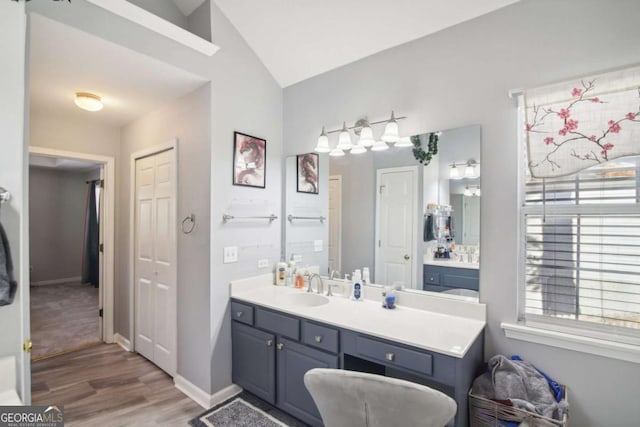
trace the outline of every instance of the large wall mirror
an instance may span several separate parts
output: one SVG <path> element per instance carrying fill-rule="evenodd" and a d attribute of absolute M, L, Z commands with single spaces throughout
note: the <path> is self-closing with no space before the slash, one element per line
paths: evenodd
<path fill-rule="evenodd" d="M 372 283 L 383 285 L 402 284 L 406 290 L 436 292 L 440 295 L 453 295 L 477 299 L 480 252 L 480 224 L 481 166 L 480 157 L 481 129 L 478 125 L 439 131 L 438 152 L 429 164 L 422 167 L 414 157 L 411 148 L 394 148 L 380 152 L 367 152 L 359 155 L 349 154 L 343 157 L 320 156 L 316 171 L 318 178 L 317 195 L 298 191 L 299 156 L 292 156 L 286 160 L 284 217 L 286 221 L 283 249 L 287 260 L 294 258 L 303 264 L 319 265 L 322 275 L 335 271 L 351 274 L 355 269 L 370 268 Z M 426 142 L 430 133 L 414 136 Z"/>

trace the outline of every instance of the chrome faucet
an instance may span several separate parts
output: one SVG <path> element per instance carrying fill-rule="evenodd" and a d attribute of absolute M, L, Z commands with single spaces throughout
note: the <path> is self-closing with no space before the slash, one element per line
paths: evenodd
<path fill-rule="evenodd" d="M 314 278 L 317 277 L 319 281 L 319 284 L 317 288 L 317 293 L 320 294 L 324 291 L 324 286 L 323 281 L 320 275 L 316 273 L 312 273 L 309 279 L 309 283 L 308 287 L 307 292 L 313 292 L 312 287 L 312 283 Z"/>
<path fill-rule="evenodd" d="M 331 270 L 329 279 L 333 281 L 337 274 L 338 278 L 340 276 L 340 272 L 337 270 Z"/>

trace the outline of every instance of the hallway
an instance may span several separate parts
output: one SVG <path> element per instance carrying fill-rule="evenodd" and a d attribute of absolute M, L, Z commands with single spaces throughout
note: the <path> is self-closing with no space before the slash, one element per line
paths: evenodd
<path fill-rule="evenodd" d="M 32 366 L 32 405 L 64 405 L 65 426 L 86 426 L 90 425 L 121 426 L 186 426 L 189 420 L 205 410 L 174 387 L 172 378 L 144 358 L 134 353 L 127 352 L 115 344 L 103 344 L 36 362 Z"/>

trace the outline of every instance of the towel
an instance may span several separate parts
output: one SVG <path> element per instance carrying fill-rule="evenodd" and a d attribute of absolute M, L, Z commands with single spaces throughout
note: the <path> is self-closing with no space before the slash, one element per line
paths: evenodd
<path fill-rule="evenodd" d="M 0 223 L 0 306 L 11 304 L 14 299 L 17 287 L 17 283 L 13 277 L 13 267 L 9 244 L 5 231 Z"/>
<path fill-rule="evenodd" d="M 446 226 L 449 227 L 449 234 L 451 238 L 451 239 L 455 238 L 455 229 L 453 215 L 452 217 L 451 215 L 447 217 Z"/>
<path fill-rule="evenodd" d="M 425 216 L 424 227 L 423 238 L 425 242 L 436 240 L 435 225 L 434 216 L 433 214 L 429 214 Z"/>
<path fill-rule="evenodd" d="M 557 402 L 547 380 L 532 364 L 519 360 L 511 360 L 504 356 L 498 355 L 491 358 L 489 362 L 489 371 L 476 378 L 472 387 L 473 394 L 494 400 L 510 400 L 514 407 L 550 418 L 560 420 L 568 409 L 568 405 L 565 400 Z"/>

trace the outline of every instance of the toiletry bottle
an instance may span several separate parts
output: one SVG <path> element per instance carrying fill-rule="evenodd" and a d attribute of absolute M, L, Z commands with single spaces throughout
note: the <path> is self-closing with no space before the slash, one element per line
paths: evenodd
<path fill-rule="evenodd" d="M 276 268 L 276 276 L 275 285 L 280 286 L 284 286 L 286 281 L 286 274 L 287 264 L 283 261 L 277 263 Z"/>
<path fill-rule="evenodd" d="M 288 288 L 289 287 L 293 286 L 293 272 L 292 270 L 288 265 L 286 269 L 286 275 L 285 284 Z"/>
<path fill-rule="evenodd" d="M 295 288 L 299 288 L 300 289 L 304 288 L 304 279 L 302 271 L 299 267 L 296 271 L 295 280 Z"/>
<path fill-rule="evenodd" d="M 353 275 L 353 278 L 351 294 L 351 299 L 354 301 L 361 301 L 363 298 L 363 292 L 361 274 L 360 270 L 356 269 Z"/>
<path fill-rule="evenodd" d="M 364 267 L 362 273 L 362 284 L 365 285 L 369 285 L 370 283 L 370 272 L 368 267 Z"/>

